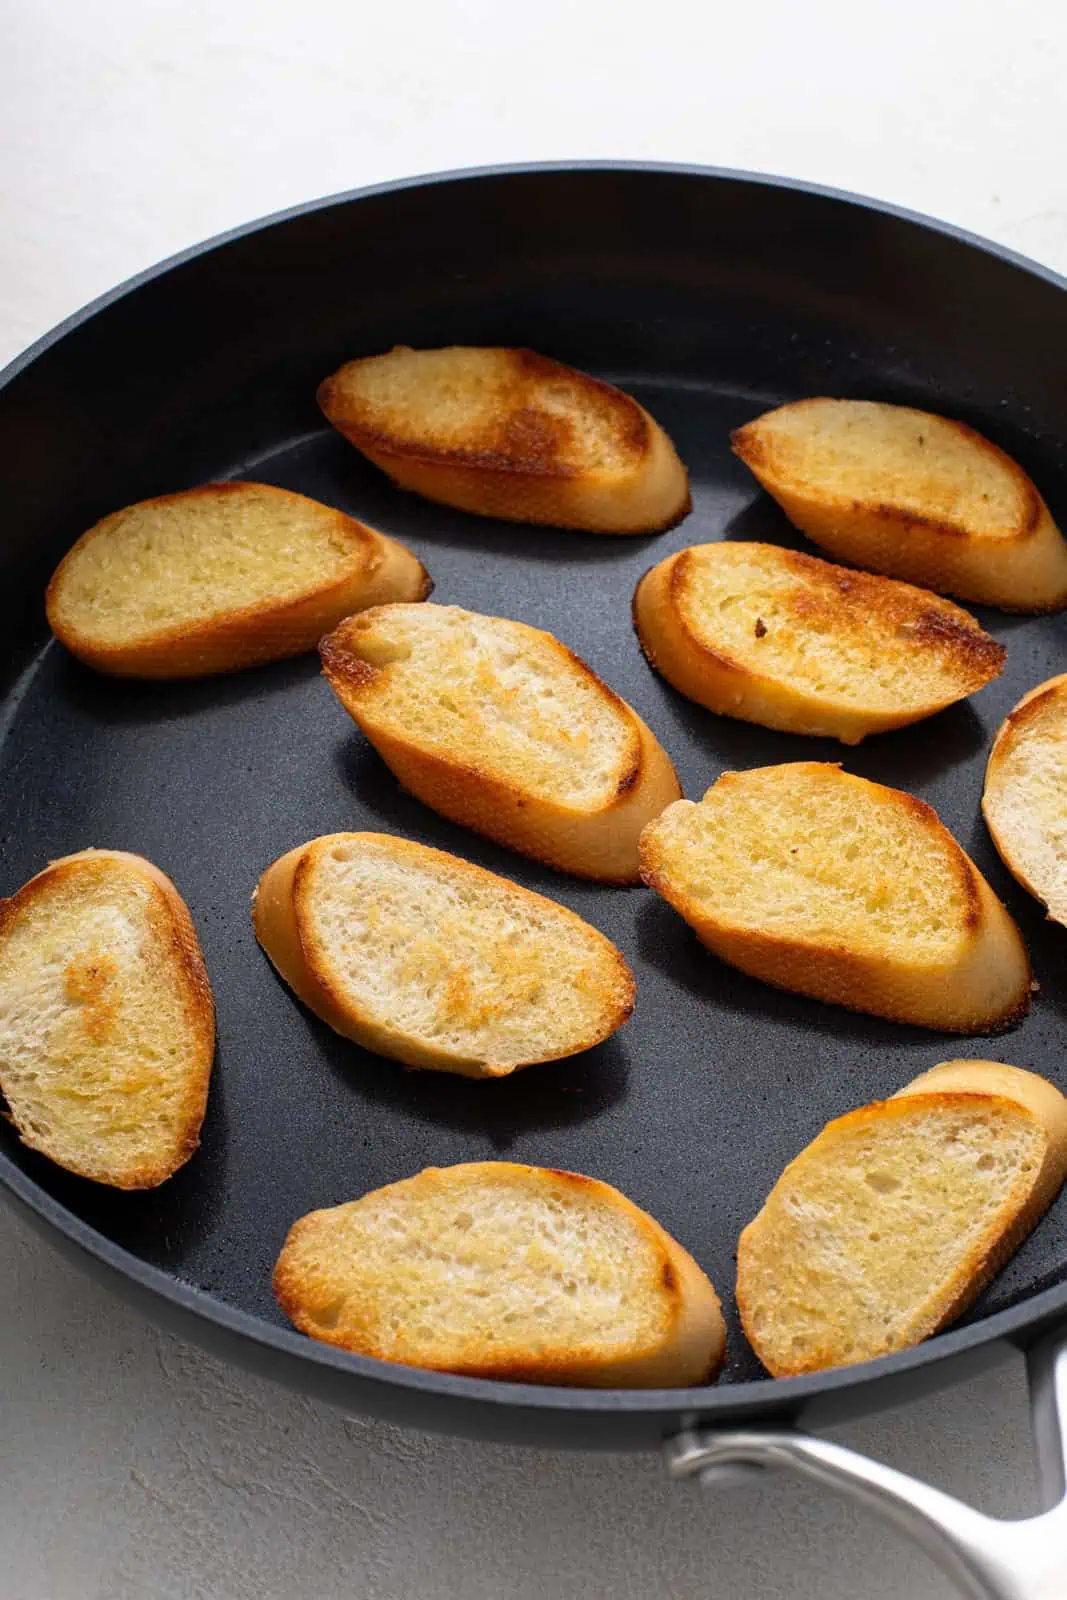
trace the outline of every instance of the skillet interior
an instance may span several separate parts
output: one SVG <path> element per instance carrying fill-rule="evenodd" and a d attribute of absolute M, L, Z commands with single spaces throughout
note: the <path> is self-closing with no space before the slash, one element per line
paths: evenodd
<path fill-rule="evenodd" d="M 1064 665 L 1064 620 L 978 615 L 1010 651 L 1006 674 L 973 702 L 853 750 L 718 719 L 678 696 L 646 668 L 631 630 L 628 605 L 638 575 L 670 551 L 719 536 L 804 545 L 728 451 L 728 430 L 781 399 L 820 392 L 911 401 L 971 420 L 1023 461 L 1067 526 L 1067 394 L 1048 355 L 1067 331 L 1067 298 L 1059 284 L 959 238 L 836 197 L 725 176 L 618 168 L 464 177 L 327 204 L 205 250 L 82 321 L 13 376 L 0 395 L 0 438 L 7 484 L 0 632 L 12 644 L 0 763 L 0 890 L 8 893 L 49 858 L 92 843 L 142 851 L 173 875 L 194 911 L 218 1003 L 220 1049 L 200 1155 L 157 1193 L 118 1195 L 59 1172 L 0 1129 L 0 1177 L 17 1173 L 108 1240 L 208 1297 L 281 1329 L 269 1286 L 271 1264 L 292 1219 L 430 1165 L 500 1156 L 587 1171 L 614 1183 L 661 1220 L 706 1266 L 732 1314 L 726 1385 L 751 1385 L 761 1376 L 732 1316 L 733 1248 L 781 1168 L 830 1116 L 892 1091 L 924 1068 L 951 1055 L 989 1055 L 1035 1068 L 1066 1087 L 1067 1000 L 1058 981 L 1067 939 L 1014 884 L 993 852 L 977 811 L 991 731 L 1023 691 Z M 445 822 L 402 792 L 334 700 L 311 658 L 192 685 L 127 685 L 92 676 L 47 642 L 39 597 L 55 559 L 96 516 L 136 498 L 226 476 L 258 477 L 331 502 L 410 542 L 436 579 L 435 599 L 537 623 L 562 637 L 641 712 L 674 757 L 686 794 L 697 798 L 722 769 L 812 757 L 915 792 L 932 802 L 1020 921 L 1043 989 L 1027 1022 L 994 1041 L 951 1039 L 782 996 L 716 963 L 651 893 L 592 887 L 539 868 Z M 322 831 L 363 827 L 391 830 L 452 850 L 567 903 L 618 942 L 638 975 L 638 1011 L 624 1033 L 586 1056 L 487 1084 L 405 1072 L 340 1040 L 292 1001 L 253 942 L 247 904 L 259 870 L 283 850 Z M 315 382 L 346 357 L 398 343 L 524 343 L 628 387 L 670 431 L 693 476 L 694 513 L 678 528 L 656 539 L 615 539 L 494 524 L 403 496 L 320 421 Z M 974 1342 L 995 1331 L 994 1314 L 1067 1282 L 1067 1200 L 1062 1200 L 970 1315 Z"/>

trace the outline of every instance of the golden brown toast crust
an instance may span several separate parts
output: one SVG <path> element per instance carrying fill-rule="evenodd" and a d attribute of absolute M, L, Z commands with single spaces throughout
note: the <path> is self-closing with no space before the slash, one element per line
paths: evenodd
<path fill-rule="evenodd" d="M 661 860 L 655 822 L 645 829 L 640 845 L 642 881 L 665 899 L 692 928 L 702 943 L 722 960 L 771 985 L 849 1009 L 952 1033 L 983 1034 L 1004 1031 L 1019 1022 L 1030 1010 L 1032 978 L 1029 960 L 1018 929 L 977 868 L 926 802 L 905 792 L 870 784 L 911 816 L 915 824 L 933 839 L 951 864 L 965 904 L 962 924 L 967 933 L 971 958 L 977 959 L 984 941 L 990 944 L 985 956 L 999 967 L 1009 963 L 1019 972 L 1009 1000 L 995 1012 L 989 1008 L 982 980 L 985 964 L 968 976 L 969 1005 L 942 1018 L 938 1013 L 947 1003 L 941 991 L 949 976 L 939 985 L 932 975 L 898 968 L 881 957 L 792 935 L 760 930 L 722 918 L 714 919 L 676 883 Z M 793 763 L 802 779 L 802 768 L 838 770 L 835 763 Z M 718 785 L 744 778 L 744 774 L 726 772 L 717 781 Z M 841 774 L 852 783 L 868 783 L 850 774 Z"/>
<path fill-rule="evenodd" d="M 382 426 L 377 409 L 356 392 L 356 376 L 364 361 L 350 361 L 320 384 L 317 398 L 324 415 L 339 432 L 402 487 L 473 513 L 504 519 L 609 533 L 633 534 L 663 531 L 681 521 L 691 508 L 687 476 L 667 435 L 636 400 L 609 384 L 526 348 L 495 351 L 511 367 L 506 381 L 498 384 L 496 412 L 468 430 L 461 445 L 426 428 L 416 433 Z M 617 460 L 607 478 L 578 459 L 573 419 L 539 403 L 541 393 L 557 383 L 581 395 L 582 411 L 610 430 Z M 629 495 L 619 491 L 627 475 L 635 485 Z"/>
<path fill-rule="evenodd" d="M 868 735 L 915 722 L 978 690 L 1003 670 L 1007 652 L 966 611 L 928 591 L 881 576 L 841 567 L 801 553 L 753 543 L 757 559 L 772 551 L 776 568 L 795 577 L 797 586 L 778 602 L 786 623 L 824 633 L 868 634 L 872 619 L 907 637 L 910 648 L 933 651 L 940 659 L 945 681 L 940 695 L 890 711 L 883 705 L 864 706 L 790 681 L 783 669 L 761 673 L 751 659 L 741 659 L 725 645 L 713 645 L 690 620 L 691 603 L 700 593 L 702 556 L 715 546 L 693 547 L 674 554 L 645 573 L 634 591 L 632 610 L 634 626 L 645 657 L 678 691 L 713 711 L 786 731 L 836 737 L 852 745 Z M 767 626 L 757 617 L 753 636 L 766 636 Z"/>
<path fill-rule="evenodd" d="M 1067 674 L 1058 674 L 1029 690 L 1008 714 L 995 734 L 987 763 L 982 800 L 983 817 L 997 851 L 1013 876 L 1033 897 L 1048 907 L 1048 884 L 1044 892 L 1028 875 L 1013 849 L 1005 827 L 998 821 L 999 805 L 1002 799 L 1003 770 L 1021 741 L 1056 700 L 1065 699 L 1065 705 L 1060 714 L 1067 724 Z M 1051 918 L 1062 921 L 1058 906 L 1056 911 L 1048 911 Z"/>
<path fill-rule="evenodd" d="M 484 762 L 447 758 L 408 739 L 376 717 L 368 700 L 385 669 L 360 656 L 358 619 L 348 619 L 319 644 L 324 673 L 340 701 L 406 789 L 446 817 L 557 869 L 603 882 L 626 884 L 639 882 L 638 839 L 642 826 L 682 793 L 670 760 L 641 718 L 565 645 L 535 629 L 612 710 L 629 723 L 628 751 L 609 802 L 590 812 L 530 793 L 494 769 L 489 751 Z M 373 611 L 362 615 L 372 621 Z"/>
<path fill-rule="evenodd" d="M 256 937 L 274 966 L 303 1003 L 339 1034 L 414 1068 L 451 1072 L 473 1078 L 497 1078 L 527 1066 L 592 1048 L 621 1028 L 633 1012 L 636 989 L 632 973 L 621 953 L 597 930 L 569 909 L 453 855 L 394 836 L 344 833 L 324 836 L 288 851 L 263 872 L 253 899 L 253 920 Z M 415 1036 L 391 1030 L 345 995 L 317 953 L 309 931 L 309 879 L 314 851 L 326 849 L 338 841 L 364 840 L 388 844 L 395 855 L 429 871 L 436 865 L 482 886 L 490 884 L 535 905 L 549 909 L 563 923 L 580 926 L 584 936 L 593 935 L 604 953 L 611 956 L 612 976 L 605 986 L 604 1013 L 600 1026 L 572 1039 L 566 1051 L 534 1054 L 527 1060 L 500 1065 L 492 1061 L 458 1056 Z"/>
<path fill-rule="evenodd" d="M 1067 548 L 1036 486 L 1022 468 L 1002 448 L 963 422 L 899 406 L 917 418 L 928 417 L 953 431 L 977 456 L 1009 475 L 1019 496 L 1019 517 L 995 536 L 976 534 L 965 521 L 872 499 L 854 499 L 799 476 L 762 426 L 766 417 L 759 417 L 730 434 L 732 448 L 800 530 L 834 557 L 894 577 L 1011 612 L 1040 613 L 1062 609 L 1067 602 Z M 801 414 L 806 408 L 824 406 L 831 397 L 819 396 L 791 402 L 777 410 Z"/>
<path fill-rule="evenodd" d="M 345 371 L 361 363 L 350 363 L 322 382 L 317 392 L 318 404 L 330 421 L 360 448 L 426 461 L 473 466 L 506 473 L 571 478 L 579 471 L 570 448 L 574 430 L 567 416 L 543 410 L 534 403 L 539 384 L 580 379 L 588 410 L 595 412 L 611 427 L 620 449 L 636 464 L 646 457 L 651 443 L 648 414 L 629 396 L 605 382 L 528 349 L 507 350 L 513 369 L 512 381 L 502 390 L 500 411 L 460 448 L 422 433 L 417 439 L 378 428 L 365 419 L 368 408 L 345 386 Z"/>
<path fill-rule="evenodd" d="M 476 1181 L 481 1174 L 490 1183 L 498 1173 L 520 1175 L 534 1182 L 549 1180 L 555 1188 L 581 1190 L 622 1211 L 645 1236 L 659 1260 L 659 1292 L 663 1299 L 666 1331 L 655 1348 L 636 1349 L 607 1359 L 593 1349 L 543 1349 L 534 1357 L 502 1357 L 489 1347 L 469 1344 L 455 1360 L 444 1362 L 429 1356 L 420 1367 L 497 1380 L 571 1386 L 614 1387 L 676 1387 L 713 1382 L 725 1358 L 725 1330 L 717 1297 L 708 1279 L 687 1251 L 655 1220 L 612 1186 L 591 1177 L 561 1169 L 540 1168 L 507 1162 L 484 1162 L 443 1169 L 426 1169 L 405 1185 L 461 1173 Z M 313 1212 L 293 1223 L 274 1269 L 273 1288 L 280 1308 L 299 1330 L 321 1341 L 379 1360 L 396 1361 L 372 1338 L 352 1339 L 343 1330 L 326 1328 L 310 1314 L 305 1283 L 295 1257 L 305 1233 L 313 1231 L 326 1212 Z M 375 1195 L 399 1187 L 396 1183 L 370 1193 Z"/>
<path fill-rule="evenodd" d="M 1029 690 L 1009 712 L 998 729 L 994 739 L 991 755 L 996 754 L 997 747 L 1038 720 L 1045 707 L 1061 693 L 1067 683 L 1067 674 L 1058 674 Z"/>
<path fill-rule="evenodd" d="M 1022 500 L 1023 511 L 1017 526 L 1005 531 L 1004 538 L 1025 540 L 1036 531 L 1040 520 L 1043 502 L 1034 484 L 1014 459 L 992 441 L 962 421 L 938 416 L 937 421 L 947 425 L 978 452 L 997 462 L 1015 481 Z M 758 429 L 762 419 L 758 418 L 730 433 L 732 451 L 758 476 L 761 472 L 774 473 L 780 461 L 773 442 Z M 904 512 L 892 504 L 877 503 L 870 506 L 873 513 L 891 521 L 918 525 L 951 537 L 970 538 L 972 534 L 965 523 L 912 511 Z M 817 396 L 791 402 L 788 409 L 796 411 L 823 404 L 828 397 Z M 916 410 L 915 416 L 934 415 Z"/>
<path fill-rule="evenodd" d="M 972 1256 L 955 1270 L 950 1288 L 932 1315 L 915 1322 L 909 1339 L 889 1344 L 866 1359 L 921 1342 L 947 1327 L 974 1301 L 1038 1221 L 1029 1202 L 1019 1210 L 1006 1233 L 999 1219 L 994 1219 L 974 1247 Z M 947 1092 L 872 1103 L 833 1120 L 822 1132 L 882 1126 L 889 1121 L 908 1121 L 916 1116 L 915 1099 L 948 1110 L 977 1102 L 991 1106 L 1017 1107 L 1017 1102 L 1004 1097 L 962 1092 Z M 739 1267 L 736 1296 L 743 1329 L 762 1363 L 774 1377 L 789 1377 L 822 1370 L 841 1364 L 836 1347 L 830 1341 L 823 1347 L 811 1345 L 804 1360 L 784 1361 L 775 1357 L 754 1333 L 755 1308 L 747 1289 L 743 1262 L 749 1230 L 757 1226 L 759 1217 L 743 1231 L 739 1243 Z M 785 1168 L 779 1182 L 787 1178 L 792 1168 L 807 1157 L 809 1146 Z"/>
<path fill-rule="evenodd" d="M 884 1350 L 874 1351 L 866 1359 L 920 1342 L 952 1324 L 975 1300 L 1038 1223 L 1062 1186 L 1067 1169 L 1067 1101 L 1052 1084 L 1025 1070 L 979 1060 L 948 1061 L 916 1077 L 890 1100 L 875 1102 L 832 1120 L 784 1169 L 774 1188 L 786 1181 L 793 1172 L 808 1165 L 812 1146 L 825 1134 L 845 1129 L 884 1126 L 887 1121 L 911 1119 L 929 1106 L 950 1110 L 975 1105 L 1026 1110 L 1040 1125 L 1045 1135 L 1045 1152 L 1040 1166 L 1021 1187 L 1015 1212 L 995 1216 L 922 1317 L 914 1318 L 907 1337 L 886 1343 Z M 842 1357 L 831 1339 L 822 1347 L 811 1346 L 804 1360 L 784 1361 L 755 1335 L 756 1307 L 749 1292 L 745 1262 L 751 1243 L 760 1232 L 764 1210 L 742 1231 L 738 1252 L 737 1302 L 743 1328 L 761 1361 L 774 1377 L 790 1377 L 839 1365 Z"/>
<path fill-rule="evenodd" d="M 71 1167 L 78 1175 L 122 1189 L 134 1190 L 156 1187 L 182 1167 L 198 1148 L 200 1129 L 204 1118 L 215 1046 L 215 1015 L 213 995 L 200 945 L 186 904 L 172 881 L 149 860 L 128 852 L 99 849 L 88 849 L 53 861 L 7 899 L 0 899 L 0 941 L 4 940 L 20 918 L 35 903 L 46 902 L 64 882 L 73 882 L 85 872 L 108 876 L 117 865 L 140 874 L 151 883 L 154 893 L 146 914 L 162 945 L 170 951 L 182 993 L 187 1022 L 197 1045 L 197 1059 L 187 1077 L 182 1130 L 171 1159 L 163 1163 L 132 1168 L 119 1177 L 88 1168 Z M 72 974 L 74 984 L 83 983 L 83 1000 L 92 1005 L 98 996 L 92 973 Z M 51 1152 L 15 1121 L 21 1140 L 56 1161 Z"/>
<path fill-rule="evenodd" d="M 397 600 L 424 601 L 433 590 L 433 582 L 419 560 L 400 543 L 337 510 L 312 502 L 318 513 L 329 511 L 336 532 L 352 546 L 352 569 L 345 576 L 309 587 L 306 592 L 290 600 L 256 603 L 207 617 L 202 623 L 159 626 L 144 637 L 119 646 L 99 641 L 65 614 L 63 580 L 86 543 L 107 535 L 115 513 L 105 517 L 84 533 L 59 564 L 46 590 L 46 614 L 53 633 L 72 654 L 95 670 L 114 676 L 167 679 L 222 674 L 313 650 L 324 633 L 344 617 L 368 605 Z M 236 480 L 208 484 L 143 501 L 129 510 L 240 496 L 251 488 L 259 496 L 277 496 L 281 503 L 308 498 L 266 485 Z"/>

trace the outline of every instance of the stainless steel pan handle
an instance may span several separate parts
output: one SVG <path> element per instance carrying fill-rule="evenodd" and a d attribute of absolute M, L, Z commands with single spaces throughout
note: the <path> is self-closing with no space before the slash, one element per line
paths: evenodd
<path fill-rule="evenodd" d="M 696 1478 L 708 1488 L 718 1488 L 738 1472 L 788 1467 L 837 1490 L 884 1515 L 920 1544 L 972 1600 L 1067 1600 L 1067 1330 L 1061 1330 L 1035 1347 L 1027 1358 L 1034 1427 L 1045 1508 L 1037 1516 L 1008 1522 L 984 1515 L 951 1496 L 847 1448 L 813 1436 L 788 1431 L 690 1430 L 671 1439 L 666 1446 L 668 1470 L 674 1478 Z"/>

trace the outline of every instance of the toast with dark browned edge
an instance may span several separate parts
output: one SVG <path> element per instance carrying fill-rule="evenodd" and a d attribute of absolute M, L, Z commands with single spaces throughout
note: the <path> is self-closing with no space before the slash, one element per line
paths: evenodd
<path fill-rule="evenodd" d="M 403 488 L 463 510 L 500 519 L 613 534 L 653 533 L 676 524 L 691 508 L 687 474 L 667 434 L 635 399 L 609 384 L 527 349 L 456 347 L 422 350 L 397 347 L 390 352 L 348 362 L 322 383 L 317 394 L 322 411 L 339 432 Z"/>
<path fill-rule="evenodd" d="M 964 423 L 908 407 L 868 401 L 815 398 L 792 402 L 760 416 L 732 434 L 733 449 L 798 528 L 835 558 L 967 600 L 1019 612 L 1048 612 L 1067 606 L 1067 546 L 1034 484 L 1013 458 Z"/>
<path fill-rule="evenodd" d="M 1002 671 L 1007 652 L 965 610 L 924 589 L 766 544 L 722 541 L 683 549 L 652 568 L 638 583 L 633 602 L 634 621 L 642 647 L 651 664 L 680 692 L 713 711 L 788 732 L 835 737 L 848 744 L 926 718 L 980 689 Z"/>
<path fill-rule="evenodd" d="M 987 883 L 929 805 L 911 795 L 846 773 L 833 763 L 799 762 L 722 774 L 700 801 L 671 804 L 641 837 L 642 878 L 682 915 L 705 945 L 723 960 L 775 986 L 901 1022 L 957 1033 L 997 1032 L 1022 1018 L 1030 1007 L 1031 967 L 1019 931 Z"/>
<path fill-rule="evenodd" d="M 1032 688 L 1009 713 L 996 733 L 988 760 L 981 808 L 993 840 L 1006 865 L 1023 887 L 1044 904 L 1051 919 L 1067 925 L 1067 674 L 1058 675 Z"/>

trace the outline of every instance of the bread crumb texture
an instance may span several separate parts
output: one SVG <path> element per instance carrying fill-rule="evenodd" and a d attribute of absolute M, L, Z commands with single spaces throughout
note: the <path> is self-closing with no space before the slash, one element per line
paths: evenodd
<path fill-rule="evenodd" d="M 908 1346 L 937 1330 L 954 1311 L 954 1303 L 1028 1200 L 1049 1143 L 1039 1120 L 1023 1106 L 995 1096 L 945 1094 L 916 1097 L 869 1106 L 830 1123 L 783 1174 L 756 1221 L 743 1233 L 738 1258 L 738 1295 L 747 1336 L 772 1374 L 792 1374 L 865 1360 Z"/>
<path fill-rule="evenodd" d="M 888 506 L 917 518 L 991 540 L 1015 537 L 1029 528 L 1034 520 L 1034 491 L 1025 475 L 1009 458 L 968 427 L 932 413 L 884 403 L 822 398 L 785 405 L 737 431 L 734 448 L 754 468 L 786 483 L 797 493 L 809 488 L 825 499 Z"/>
<path fill-rule="evenodd" d="M 564 907 L 447 854 L 398 839 L 363 834 L 330 836 L 309 846 L 300 875 L 301 939 L 313 969 L 328 973 L 333 1000 L 391 1032 L 407 1035 L 448 1054 L 491 1063 L 498 1070 L 565 1055 L 599 1041 L 624 1021 L 633 1004 L 633 980 L 619 952 L 602 934 Z"/>
<path fill-rule="evenodd" d="M 668 809 L 646 833 L 652 875 L 669 881 L 672 899 L 680 896 L 714 921 L 834 948 L 932 963 L 949 960 L 972 936 L 973 891 L 967 862 L 928 806 L 905 793 L 855 779 L 827 763 L 797 763 L 723 775 L 698 804 L 683 801 Z"/>
<path fill-rule="evenodd" d="M 357 688 L 360 721 L 394 727 L 425 751 L 564 806 L 591 810 L 614 801 L 621 780 L 639 761 L 639 737 L 634 714 L 572 652 L 547 633 L 521 623 L 440 605 L 394 605 L 374 609 L 350 619 L 322 646 L 328 672 L 335 661 L 343 674 L 346 656 L 380 669 Z"/>
<path fill-rule="evenodd" d="M 117 865 L 114 857 L 103 854 L 76 858 L 33 882 L 0 909 L 0 1084 L 22 1139 L 72 1171 L 123 1187 L 143 1187 L 162 1180 L 195 1149 L 206 1097 L 213 1042 L 211 1001 L 198 951 L 189 950 L 192 931 L 179 930 L 163 890 L 143 874 Z"/>
<path fill-rule="evenodd" d="M 674 591 L 682 620 L 693 636 L 756 674 L 781 680 L 787 688 L 852 708 L 874 708 L 895 713 L 922 708 L 976 690 L 1001 671 L 1007 653 L 961 608 L 924 590 L 880 576 L 844 568 L 807 555 L 766 545 L 726 541 L 692 548 L 678 556 Z"/>
<path fill-rule="evenodd" d="M 427 1171 L 334 1209 L 312 1213 L 292 1228 L 276 1270 L 275 1285 L 283 1307 L 305 1332 L 389 1361 L 498 1376 L 557 1373 L 563 1382 L 568 1368 L 655 1349 L 671 1332 L 675 1312 L 672 1296 L 664 1292 L 665 1250 L 640 1216 L 604 1185 L 578 1176 L 494 1162 Z"/>
<path fill-rule="evenodd" d="M 336 510 L 299 495 L 252 483 L 223 483 L 136 504 L 105 517 L 73 548 L 56 575 L 53 603 L 57 621 L 101 647 L 125 646 L 264 606 L 279 607 L 349 578 L 369 561 L 375 543 L 373 534 Z"/>

